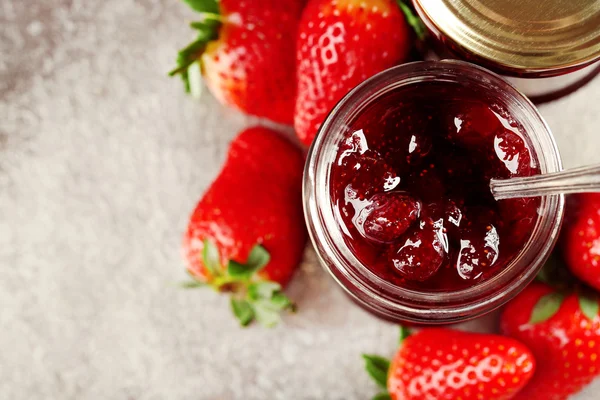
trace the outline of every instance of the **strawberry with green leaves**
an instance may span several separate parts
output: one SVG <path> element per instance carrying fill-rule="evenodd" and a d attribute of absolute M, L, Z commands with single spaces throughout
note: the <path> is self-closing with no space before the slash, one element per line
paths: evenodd
<path fill-rule="evenodd" d="M 562 251 L 565 262 L 573 274 L 597 290 L 600 290 L 600 193 L 588 193 L 569 196 L 568 200 L 564 226 L 561 235 Z"/>
<path fill-rule="evenodd" d="M 280 310 L 293 309 L 292 303 L 282 292 L 300 262 L 306 242 L 306 236 L 301 199 L 302 176 L 304 163 L 304 157 L 301 150 L 277 132 L 263 127 L 255 127 L 243 131 L 231 143 L 225 163 L 219 175 L 202 197 L 191 217 L 184 240 L 184 251 L 188 264 L 188 271 L 193 278 L 185 287 L 211 286 L 217 291 L 231 294 L 231 308 L 243 326 L 255 319 L 268 327 L 278 323 Z"/>
<path fill-rule="evenodd" d="M 408 337 L 406 329 L 401 328 L 401 345 L 392 362 L 376 355 L 363 355 L 367 371 L 384 391 L 373 398 L 373 400 L 497 400 L 508 400 L 521 390 L 535 372 L 535 361 L 530 351 L 522 344 L 512 339 L 495 335 L 478 334 L 440 328 L 424 329 Z"/>
<path fill-rule="evenodd" d="M 522 400 L 536 399 L 553 400 L 562 400 L 579 391 L 600 373 L 600 322 L 598 298 L 594 294 L 565 293 L 543 283 L 533 282 L 505 307 L 501 319 L 502 332 L 522 342 L 530 348 L 537 360 L 537 370 L 529 383 L 515 399 Z"/>
<path fill-rule="evenodd" d="M 295 95 L 295 48 L 298 22 L 305 0 L 184 0 L 198 15 L 198 20 L 189 24 L 197 33 L 196 39 L 179 53 L 177 60 L 177 66 L 169 75 L 181 75 L 188 92 L 198 96 L 201 86 L 200 82 L 202 75 L 210 90 L 223 104 L 237 108 L 246 113 L 267 118 L 280 123 L 291 124 L 293 115 Z"/>
<path fill-rule="evenodd" d="M 414 38 L 408 24 L 420 26 L 417 18 L 412 15 L 409 7 L 397 0 L 309 0 L 300 20 L 297 48 L 297 58 L 298 90 L 294 118 L 294 126 L 299 137 L 307 146 L 312 142 L 321 124 L 334 105 L 354 87 L 377 73 L 406 61 L 413 46 Z M 409 23 L 405 17 L 403 11 L 409 14 Z"/>

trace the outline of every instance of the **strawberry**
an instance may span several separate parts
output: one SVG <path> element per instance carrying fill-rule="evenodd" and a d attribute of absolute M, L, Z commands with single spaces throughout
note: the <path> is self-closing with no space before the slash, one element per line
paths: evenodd
<path fill-rule="evenodd" d="M 407 60 L 412 46 L 413 37 L 402 11 L 410 12 L 406 5 L 401 9 L 395 0 L 309 0 L 301 18 L 298 30 L 297 59 L 298 90 L 294 118 L 294 126 L 299 137 L 307 146 L 311 143 L 327 114 L 339 100 L 357 85 L 377 73 Z"/>
<path fill-rule="evenodd" d="M 570 196 L 568 200 L 568 204 L 564 227 L 561 239 L 563 256 L 566 263 L 573 274 L 594 288 L 600 291 L 600 193 L 590 193 Z"/>
<path fill-rule="evenodd" d="M 465 400 L 503 400 L 512 398 L 526 384 L 535 371 L 535 361 L 530 351 L 520 343 L 512 339 L 500 336 L 464 332 L 447 329 L 435 328 L 422 330 L 411 336 L 407 337 L 405 329 L 401 329 L 401 346 L 391 363 L 384 358 L 372 355 L 363 355 L 366 362 L 366 368 L 370 375 L 380 386 L 389 391 L 378 395 L 373 399 L 413 400 L 440 399 Z"/>
<path fill-rule="evenodd" d="M 501 326 L 502 332 L 522 342 L 530 348 L 536 358 L 538 367 L 529 384 L 517 395 L 516 399 L 525 400 L 533 399 L 556 400 L 566 399 L 570 395 L 580 390 L 600 373 L 600 320 L 598 299 L 573 293 L 566 295 L 545 284 L 536 282 L 529 286 L 506 306 L 501 317 Z"/>
<path fill-rule="evenodd" d="M 433 276 L 439 269 L 446 259 L 447 252 L 441 239 L 443 232 L 439 232 L 439 229 L 435 227 L 433 221 L 429 220 L 410 231 L 406 234 L 405 239 L 401 240 L 396 248 L 392 247 L 391 251 L 388 255 L 389 262 L 399 274 L 409 280 L 424 281 Z"/>
<path fill-rule="evenodd" d="M 228 292 L 232 294 L 232 309 L 242 325 L 247 325 L 255 318 L 265 325 L 274 325 L 278 320 L 278 310 L 293 308 L 291 303 L 280 291 L 288 282 L 301 259 L 306 240 L 301 198 L 301 192 L 304 158 L 300 149 L 276 132 L 261 126 L 244 130 L 231 143 L 225 163 L 219 175 L 202 197 L 191 217 L 184 240 L 184 252 L 187 258 L 189 274 L 195 279 L 187 287 L 209 285 L 219 292 Z"/>
<path fill-rule="evenodd" d="M 295 47 L 298 23 L 305 0 L 249 0 L 245 1 L 231 0 L 185 0 L 194 10 L 200 13 L 200 20 L 190 24 L 198 33 L 197 39 L 178 53 L 177 68 L 170 72 L 171 76 L 178 74 L 182 76 L 188 92 L 198 95 L 200 76 L 204 74 L 205 82 L 211 91 L 223 104 L 237 108 L 246 113 L 267 118 L 280 123 L 292 124 L 296 88 L 295 81 Z"/>
<path fill-rule="evenodd" d="M 416 222 L 419 216 L 421 207 L 421 203 L 406 193 L 399 191 L 393 191 L 391 192 L 381 193 L 371 196 L 370 203 L 362 212 L 366 214 L 363 225 L 364 235 L 375 242 L 386 243 L 390 243 L 396 240 Z"/>

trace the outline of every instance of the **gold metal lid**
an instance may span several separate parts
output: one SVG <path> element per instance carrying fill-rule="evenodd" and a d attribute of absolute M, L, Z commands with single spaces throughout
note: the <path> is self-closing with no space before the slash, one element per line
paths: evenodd
<path fill-rule="evenodd" d="M 588 64 L 600 58 L 600 0 L 415 0 L 415 6 L 427 24 L 431 24 L 447 37 L 467 51 L 477 56 L 513 70 L 525 72 L 543 72 L 567 69 Z"/>

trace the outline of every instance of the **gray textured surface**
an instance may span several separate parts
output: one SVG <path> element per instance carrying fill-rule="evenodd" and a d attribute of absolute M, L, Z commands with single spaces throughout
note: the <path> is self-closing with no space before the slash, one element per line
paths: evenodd
<path fill-rule="evenodd" d="M 179 83 L 165 78 L 176 47 L 183 45 L 191 34 L 182 22 L 188 15 L 182 5 L 170 0 L 107 0 L 96 2 L 77 0 L 0 0 L 0 399 L 345 399 L 366 399 L 376 391 L 362 371 L 360 352 L 391 353 L 396 341 L 396 327 L 377 320 L 352 305 L 316 264 L 312 250 L 307 250 L 306 259 L 288 293 L 298 301 L 301 313 L 286 319 L 280 328 L 268 331 L 258 328 L 240 330 L 227 312 L 227 300 L 209 291 L 183 292 L 169 285 L 185 277 L 179 251 L 180 236 L 192 207 L 219 168 L 229 139 L 252 120 L 219 106 L 209 95 L 199 104 L 184 96 Z M 598 160 L 600 79 L 573 96 L 541 108 L 558 140 L 567 167 Z M 577 399 L 600 399 L 600 381 Z"/>

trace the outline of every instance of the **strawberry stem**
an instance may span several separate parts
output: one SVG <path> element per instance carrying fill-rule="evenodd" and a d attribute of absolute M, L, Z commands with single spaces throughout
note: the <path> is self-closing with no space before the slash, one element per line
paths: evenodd
<path fill-rule="evenodd" d="M 280 314 L 283 310 L 294 312 L 296 308 L 294 304 L 283 292 L 280 283 L 262 279 L 256 275 L 261 270 L 270 262 L 270 255 L 266 249 L 260 245 L 255 245 L 251 250 L 244 264 L 230 259 L 226 268 L 221 267 L 219 250 L 210 240 L 206 239 L 203 241 L 202 262 L 208 272 L 207 283 L 201 282 L 192 274 L 192 281 L 184 284 L 184 288 L 192 288 L 209 286 L 218 292 L 231 292 L 231 307 L 232 311 L 243 327 L 248 326 L 254 319 L 266 327 L 271 327 L 277 324 L 281 319 Z"/>
<path fill-rule="evenodd" d="M 202 69 L 200 58 L 206 49 L 206 46 L 212 41 L 218 39 L 220 28 L 222 24 L 222 18 L 220 14 L 218 2 L 215 0 L 184 0 L 191 8 L 200 13 L 200 21 L 195 21 L 190 23 L 190 27 L 196 31 L 197 35 L 196 39 L 187 46 L 178 52 L 176 62 L 177 66 L 168 73 L 169 76 L 180 75 L 184 83 L 186 92 L 191 94 L 195 97 L 199 97 L 200 87 L 198 76 Z"/>

